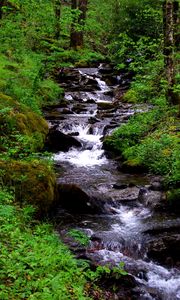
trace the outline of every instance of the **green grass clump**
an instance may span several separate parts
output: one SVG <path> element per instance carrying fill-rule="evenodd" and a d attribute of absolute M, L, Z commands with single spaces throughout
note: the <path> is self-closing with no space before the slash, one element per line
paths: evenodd
<path fill-rule="evenodd" d="M 165 184 L 170 187 L 176 187 L 180 181 L 180 158 L 179 137 L 178 121 L 176 117 L 176 109 L 160 108 L 148 112 L 139 114 L 132 117 L 127 124 L 122 125 L 121 127 L 115 130 L 113 134 L 105 139 L 104 144 L 106 149 L 115 151 L 117 154 L 121 154 L 126 165 L 133 167 L 137 167 L 141 166 L 153 173 L 163 175 L 165 179 Z"/>
<path fill-rule="evenodd" d="M 84 288 L 86 281 L 85 276 L 82 269 L 77 266 L 77 263 L 66 246 L 61 243 L 58 237 L 54 234 L 51 226 L 45 223 L 40 224 L 32 221 L 32 215 L 34 211 L 33 206 L 26 206 L 22 208 L 14 205 L 14 196 L 5 190 L 0 190 L 0 224 L 1 228 L 0 237 L 0 295 L 0 299 L 6 300 L 17 299 L 40 299 L 44 300 L 67 299 L 87 299 L 84 292 Z"/>
<path fill-rule="evenodd" d="M 89 237 L 83 232 L 79 230 L 75 229 L 73 229 L 69 231 L 68 235 L 71 237 L 81 245 L 84 246 L 88 246 L 88 245 L 90 241 Z"/>
<path fill-rule="evenodd" d="M 138 114 L 130 118 L 130 119 L 127 124 L 124 124 L 113 132 L 112 136 L 106 138 L 104 142 L 105 149 L 106 148 L 110 148 L 118 152 L 122 153 L 129 147 L 135 146 L 139 141 L 141 139 L 148 134 L 148 132 L 155 129 L 158 125 L 160 121 L 164 114 L 164 110 L 154 109 L 154 110 L 144 113 Z"/>

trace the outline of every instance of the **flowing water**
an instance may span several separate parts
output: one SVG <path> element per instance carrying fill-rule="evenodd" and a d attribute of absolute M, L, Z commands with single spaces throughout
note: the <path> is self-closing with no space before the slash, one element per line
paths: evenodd
<path fill-rule="evenodd" d="M 170 214 L 159 215 L 154 213 L 150 208 L 146 207 L 137 200 L 140 188 L 149 185 L 149 178 L 143 175 L 131 174 L 120 172 L 117 167 L 117 162 L 107 158 L 102 147 L 102 137 L 110 132 L 119 124 L 125 123 L 130 116 L 135 113 L 143 110 L 147 110 L 147 107 L 138 105 L 133 107 L 129 104 L 117 106 L 115 110 L 112 105 L 113 97 L 108 92 L 114 90 L 115 86 L 108 86 L 98 72 L 97 68 L 84 69 L 82 68 L 78 70 L 80 74 L 90 79 L 96 80 L 98 87 L 88 91 L 77 89 L 72 91 L 66 90 L 65 98 L 70 109 L 69 113 L 65 114 L 63 120 L 59 121 L 55 117 L 52 123 L 55 123 L 60 131 L 66 134 L 79 133 L 76 137 L 82 144 L 82 148 L 72 148 L 67 152 L 59 152 L 54 155 L 54 160 L 61 170 L 61 174 L 58 179 L 59 183 L 73 184 L 77 185 L 90 195 L 97 195 L 101 198 L 107 200 L 107 208 L 106 213 L 93 215 L 89 214 L 73 215 L 63 210 L 59 212 L 60 225 L 56 227 L 60 233 L 66 228 L 70 229 L 74 228 L 82 230 L 90 237 L 91 242 L 86 254 L 90 258 L 97 263 L 117 265 L 124 260 L 126 270 L 135 276 L 137 282 L 141 289 L 141 296 L 137 299 L 148 299 L 175 300 L 180 299 L 180 270 L 175 267 L 164 267 L 152 261 L 147 257 L 146 246 L 151 238 L 151 235 L 145 232 L 150 228 L 161 226 L 165 226 L 174 222 L 180 224 L 180 220 Z M 103 103 L 110 104 L 109 108 L 102 109 L 99 105 Z M 123 190 L 114 188 L 115 185 L 123 185 L 127 188 Z M 61 109 L 58 113 L 62 114 Z"/>

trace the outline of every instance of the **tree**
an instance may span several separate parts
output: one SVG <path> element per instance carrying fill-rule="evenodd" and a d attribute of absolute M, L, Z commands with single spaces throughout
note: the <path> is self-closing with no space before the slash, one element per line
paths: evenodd
<path fill-rule="evenodd" d="M 60 26 L 61 10 L 61 0 L 54 0 L 54 5 L 55 21 L 55 38 L 58 40 L 60 37 Z"/>
<path fill-rule="evenodd" d="M 82 48 L 84 44 L 84 28 L 86 17 L 87 8 L 88 0 L 72 0 L 71 2 L 71 6 L 73 17 L 71 26 L 70 43 L 70 47 L 74 48 L 75 49 Z"/>
<path fill-rule="evenodd" d="M 3 13 L 4 0 L 1 0 L 0 3 L 0 19 L 2 19 Z"/>
<path fill-rule="evenodd" d="M 169 0 L 165 0 L 163 4 L 163 8 L 164 38 L 164 56 L 166 75 L 167 81 L 168 83 L 167 98 L 170 104 L 177 104 L 178 99 L 176 93 L 174 92 L 175 78 L 175 59 L 174 55 L 175 51 L 175 46 L 177 45 L 178 35 L 176 29 L 178 26 L 178 15 L 179 5 L 178 1 Z"/>

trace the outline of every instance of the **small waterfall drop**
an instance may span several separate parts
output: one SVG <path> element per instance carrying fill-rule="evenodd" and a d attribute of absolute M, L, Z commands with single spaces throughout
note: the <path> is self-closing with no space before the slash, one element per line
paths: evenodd
<path fill-rule="evenodd" d="M 54 159 L 61 171 L 58 182 L 68 184 L 75 184 L 81 187 L 86 192 L 92 192 L 101 198 L 109 200 L 107 213 L 96 215 L 72 215 L 71 221 L 69 221 L 69 212 L 62 211 L 61 220 L 58 230 L 61 231 L 64 221 L 64 227 L 69 229 L 76 228 L 88 233 L 91 243 L 87 253 L 88 257 L 97 263 L 106 263 L 110 265 L 118 265 L 120 261 L 124 261 L 126 270 L 135 277 L 138 284 L 142 292 L 142 297 L 137 300 L 180 300 L 180 271 L 175 267 L 169 267 L 161 266 L 157 263 L 151 261 L 147 256 L 146 245 L 151 237 L 145 233 L 146 229 L 152 228 L 155 224 L 153 211 L 142 204 L 138 202 L 138 194 L 141 187 L 149 184 L 148 178 L 146 183 L 142 175 L 123 173 L 118 170 L 120 166 L 117 162 L 107 158 L 102 147 L 102 138 L 106 128 L 112 130 L 120 124 L 127 121 L 128 118 L 136 112 L 146 111 L 148 108 L 140 105 L 135 107 L 129 104 L 121 103 L 119 107 L 113 107 L 112 88 L 107 85 L 97 68 L 81 68 L 77 69 L 82 77 L 78 86 L 77 79 L 69 86 L 69 82 L 65 94 L 65 99 L 68 104 L 68 109 L 63 112 L 62 108 L 56 110 L 56 115 L 55 124 L 59 126 L 58 130 L 68 135 L 73 135 L 81 144 L 82 148 L 70 148 L 68 152 L 61 152 L 54 154 Z M 81 84 L 85 81 L 96 83 L 91 88 Z M 166 224 L 172 224 L 173 220 L 169 215 L 166 220 Z M 109 102 L 105 109 L 98 104 L 101 102 Z M 155 223 L 163 223 L 163 213 Z"/>

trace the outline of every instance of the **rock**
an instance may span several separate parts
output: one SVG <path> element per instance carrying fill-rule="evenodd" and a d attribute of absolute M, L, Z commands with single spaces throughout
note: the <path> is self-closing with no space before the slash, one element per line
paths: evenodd
<path fill-rule="evenodd" d="M 153 259 L 158 262 L 167 266 L 172 267 L 180 264 L 180 259 L 179 255 L 180 251 L 180 234 L 170 234 L 164 233 L 162 237 L 160 237 L 157 239 L 149 241 L 147 247 L 148 248 L 147 255 L 150 259 Z"/>
<path fill-rule="evenodd" d="M 111 193 L 108 195 L 112 196 L 110 197 L 116 201 L 121 202 L 121 204 L 126 204 L 130 202 L 133 202 L 138 200 L 139 188 L 135 187 L 126 187 L 128 188 L 120 189 L 115 189 L 109 192 Z"/>
<path fill-rule="evenodd" d="M 79 81 L 81 77 L 81 76 L 80 72 L 76 69 L 68 67 L 64 67 L 66 68 L 60 68 L 58 74 L 57 78 L 60 83 L 63 83 L 66 82 L 64 83 L 73 82 L 71 81 L 79 83 Z"/>
<path fill-rule="evenodd" d="M 72 132 L 68 134 L 70 135 L 68 136 L 79 136 L 79 132 Z"/>
<path fill-rule="evenodd" d="M 16 160 L 0 161 L 0 168 L 4 177 L 2 179 L 5 186 L 13 186 L 15 193 L 15 200 L 23 205 L 23 203 L 29 204 L 33 205 L 36 209 L 37 215 L 41 216 L 49 212 L 50 208 L 55 204 L 56 194 L 56 179 L 54 171 L 49 166 L 46 161 L 42 161 L 38 159 L 33 159 L 26 161 L 21 160 L 17 161 Z"/>
<path fill-rule="evenodd" d="M 154 208 L 158 208 L 158 207 L 162 206 L 162 192 L 156 191 L 151 191 L 144 187 L 139 190 L 138 200 L 144 205 L 148 207 Z"/>
<path fill-rule="evenodd" d="M 113 103 L 105 102 L 98 102 L 98 106 L 97 104 L 98 108 L 98 110 L 104 110 L 115 109 L 115 105 Z"/>
<path fill-rule="evenodd" d="M 21 134 L 28 137 L 26 144 L 26 148 L 31 152 L 35 152 L 40 150 L 43 148 L 45 139 L 48 132 L 48 124 L 45 119 L 38 114 L 34 112 L 28 107 L 20 103 L 9 96 L 4 94 L 0 93 L 0 110 L 7 106 L 7 113 L 0 113 L 0 126 L 1 130 L 0 134 L 1 138 L 3 135 L 7 137 L 13 135 L 13 143 L 16 144 L 16 139 L 14 135 L 16 132 L 16 136 L 20 136 L 18 135 Z M 23 141 L 22 145 L 19 139 L 17 144 L 21 153 L 25 146 Z M 3 140 L 2 139 L 0 143 L 3 144 Z"/>
<path fill-rule="evenodd" d="M 90 117 L 88 120 L 90 124 L 94 124 L 101 121 L 99 120 L 101 119 L 99 119 L 95 117 Z"/>
<path fill-rule="evenodd" d="M 99 73 L 104 74 L 112 74 L 113 72 L 113 68 L 110 64 L 106 64 L 106 62 L 104 65 L 104 63 L 100 65 L 98 69 L 99 69 Z"/>
<path fill-rule="evenodd" d="M 95 90 L 100 90 L 99 84 L 98 83 L 96 79 L 89 76 L 88 77 L 84 76 L 83 77 L 80 82 L 81 90 L 86 90 L 90 91 Z"/>
<path fill-rule="evenodd" d="M 154 191 L 162 191 L 163 189 L 162 182 L 162 178 L 158 177 L 156 177 L 152 179 L 150 183 L 150 189 Z"/>
<path fill-rule="evenodd" d="M 129 186 L 126 184 L 113 184 L 113 188 L 116 189 L 121 189 L 119 190 L 124 189 L 125 189 Z"/>
<path fill-rule="evenodd" d="M 72 113 L 71 109 L 67 108 L 64 108 L 58 111 L 62 112 L 60 113 L 63 114 L 72 114 Z"/>
<path fill-rule="evenodd" d="M 81 147 L 81 143 L 76 139 L 73 137 L 69 135 L 67 135 L 59 131 L 53 127 L 49 130 L 49 134 L 48 134 L 46 143 L 45 147 L 50 151 L 56 152 L 60 151 L 64 151 L 64 152 L 68 151 L 71 147 L 76 147 L 80 148 Z"/>
<path fill-rule="evenodd" d="M 78 114 L 82 113 L 87 111 L 87 107 L 85 105 L 81 104 L 77 104 L 73 107 L 72 111 Z"/>
<path fill-rule="evenodd" d="M 98 213 L 102 212 L 101 202 L 97 200 L 90 196 L 79 187 L 77 185 L 73 184 L 58 184 L 57 190 L 58 198 L 58 202 L 62 207 L 75 214 L 91 214 Z"/>

